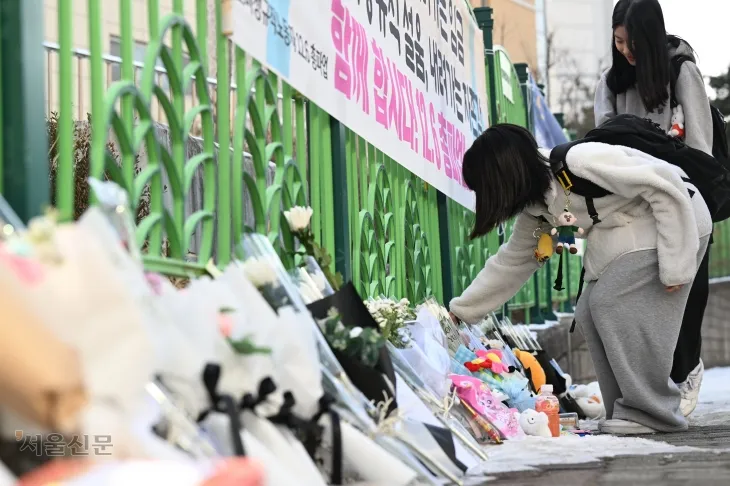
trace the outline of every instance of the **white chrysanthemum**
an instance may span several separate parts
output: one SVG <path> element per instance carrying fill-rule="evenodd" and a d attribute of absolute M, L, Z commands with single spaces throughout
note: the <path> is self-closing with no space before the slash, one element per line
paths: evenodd
<path fill-rule="evenodd" d="M 294 206 L 289 210 L 284 212 L 284 215 L 289 225 L 289 228 L 294 232 L 298 232 L 305 229 L 309 226 L 313 211 L 311 207 Z"/>
<path fill-rule="evenodd" d="M 350 338 L 353 339 L 357 338 L 358 337 L 362 334 L 363 330 L 361 327 L 356 327 L 352 328 L 349 334 Z"/>
<path fill-rule="evenodd" d="M 244 274 L 249 281 L 258 289 L 277 282 L 276 272 L 268 262 L 254 258 L 250 258 L 243 263 L 243 270 Z"/>

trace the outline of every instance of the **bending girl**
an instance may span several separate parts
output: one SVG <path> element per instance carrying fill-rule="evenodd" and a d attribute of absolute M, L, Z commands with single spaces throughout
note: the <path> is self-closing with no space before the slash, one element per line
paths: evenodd
<path fill-rule="evenodd" d="M 571 224 L 583 228 L 588 242 L 584 261 L 586 285 L 576 311 L 576 320 L 582 328 L 593 360 L 606 407 L 607 419 L 601 426 L 602 432 L 617 434 L 640 434 L 686 430 L 687 421 L 680 411 L 680 391 L 670 379 L 674 349 L 690 287 L 705 251 L 711 230 L 711 218 L 705 203 L 696 189 L 682 181 L 683 173 L 676 167 L 629 148 L 593 143 L 578 144 L 569 151 L 566 159 L 571 172 L 610 191 L 612 195 L 593 200 L 601 221 L 593 226 L 583 197 L 566 195 L 552 173 L 547 158 L 550 152 L 539 150 L 531 134 L 523 128 L 512 125 L 496 125 L 479 136 L 464 156 L 463 173 L 465 184 L 476 193 L 476 216 L 471 238 L 483 236 L 500 224 L 516 216 L 512 236 L 487 263 L 463 294 L 450 302 L 450 312 L 467 323 L 476 323 L 512 297 L 539 267 L 534 255 L 538 236 L 556 227 L 567 207 L 576 218 Z"/>

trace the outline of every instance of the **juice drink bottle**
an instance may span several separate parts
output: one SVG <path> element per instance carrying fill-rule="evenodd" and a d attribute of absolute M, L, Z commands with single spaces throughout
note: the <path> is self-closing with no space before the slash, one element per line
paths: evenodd
<path fill-rule="evenodd" d="M 544 412 L 548 417 L 549 423 L 549 427 L 553 437 L 560 437 L 559 399 L 553 394 L 553 385 L 543 385 L 537 398 L 535 407 L 537 412 Z"/>

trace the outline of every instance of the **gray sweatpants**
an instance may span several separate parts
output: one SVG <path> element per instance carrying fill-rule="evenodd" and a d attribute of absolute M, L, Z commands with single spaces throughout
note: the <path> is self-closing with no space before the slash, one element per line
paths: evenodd
<path fill-rule="evenodd" d="M 684 430 L 689 426 L 679 409 L 681 399 L 679 390 L 670 377 L 675 349 L 690 288 L 689 284 L 674 293 L 668 293 L 659 279 L 657 250 L 643 250 L 623 255 L 612 262 L 598 280 L 587 283 L 578 303 L 575 316 L 585 337 L 596 371 L 608 418 L 629 420 L 663 432 L 672 432 Z M 703 238 L 697 260 L 698 266 L 707 247 L 708 238 Z"/>

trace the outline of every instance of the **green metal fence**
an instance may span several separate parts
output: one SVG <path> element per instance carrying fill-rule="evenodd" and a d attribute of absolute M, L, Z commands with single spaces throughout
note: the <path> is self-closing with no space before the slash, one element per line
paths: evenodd
<path fill-rule="evenodd" d="M 211 258 L 221 267 L 234 258 L 238 240 L 245 230 L 267 234 L 288 266 L 293 239 L 282 222 L 284 209 L 309 203 L 314 209 L 313 228 L 319 242 L 335 256 L 336 266 L 365 296 L 388 295 L 418 301 L 433 295 L 443 302 L 463 291 L 511 231 L 511 223 L 479 240 L 468 240 L 474 216 L 378 150 L 377 141 L 363 139 L 303 97 L 230 42 L 227 36 L 226 0 L 58 1 L 55 9 L 38 0 L 6 0 L 0 8 L 0 129 L 0 190 L 26 220 L 39 212 L 53 200 L 64 220 L 72 219 L 90 199 L 85 175 L 113 179 L 127 191 L 138 215 L 137 244 L 143 249 L 148 269 L 178 276 L 200 275 Z M 514 67 L 504 49 L 492 47 L 492 9 L 483 8 L 473 11 L 484 36 L 490 122 L 509 122 L 529 127 L 530 109 L 524 86 L 528 79 L 526 66 Z M 576 292 L 580 266 L 576 258 L 565 261 L 567 291 L 559 293 L 551 289 L 558 261 L 540 271 L 509 304 L 510 310 L 523 312 L 529 321 L 551 315 L 554 305 L 569 305 Z M 713 253 L 713 276 L 730 275 L 730 225 L 718 225 Z M 109 15 L 118 18 L 120 30 L 109 46 L 104 24 Z M 56 40 L 42 37 L 43 13 L 57 29 Z M 78 45 L 79 31 L 88 42 L 88 49 Z M 79 138 L 89 133 L 88 144 Z"/>

